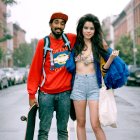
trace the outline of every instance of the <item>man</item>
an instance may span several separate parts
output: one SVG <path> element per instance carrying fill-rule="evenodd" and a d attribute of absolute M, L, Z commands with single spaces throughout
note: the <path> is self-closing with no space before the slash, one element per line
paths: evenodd
<path fill-rule="evenodd" d="M 68 122 L 70 110 L 70 100 L 71 80 L 72 76 L 67 70 L 65 66 L 66 61 L 68 58 L 68 48 L 65 44 L 62 38 L 62 34 L 65 28 L 66 23 L 68 19 L 68 16 L 63 13 L 59 12 L 57 13 L 53 13 L 50 19 L 49 25 L 51 29 L 51 32 L 49 36 L 50 43 L 50 47 L 51 51 L 48 51 L 43 65 L 43 57 L 44 47 L 45 43 L 43 38 L 39 40 L 37 45 L 36 50 L 30 69 L 29 75 L 28 77 L 27 88 L 29 95 L 29 103 L 31 107 L 34 103 L 39 105 L 39 116 L 40 122 L 39 129 L 38 140 L 48 140 L 48 134 L 51 126 L 51 122 L 53 117 L 53 112 L 56 111 L 57 126 L 58 140 L 68 140 L 67 124 Z M 76 39 L 76 35 L 68 33 L 66 35 L 70 43 L 71 47 L 73 47 Z M 38 89 L 39 89 L 38 98 L 38 104 L 35 95 Z M 44 69 L 44 71 L 41 70 Z M 51 67 L 54 66 L 53 68 Z"/>

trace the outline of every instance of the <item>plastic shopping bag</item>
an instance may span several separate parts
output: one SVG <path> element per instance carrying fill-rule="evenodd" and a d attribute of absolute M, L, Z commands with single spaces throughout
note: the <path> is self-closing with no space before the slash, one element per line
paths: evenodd
<path fill-rule="evenodd" d="M 102 87 L 100 90 L 99 105 L 99 119 L 102 126 L 110 126 L 116 128 L 117 126 L 117 109 L 115 100 L 113 90 L 111 89 L 107 90 L 106 87 Z"/>

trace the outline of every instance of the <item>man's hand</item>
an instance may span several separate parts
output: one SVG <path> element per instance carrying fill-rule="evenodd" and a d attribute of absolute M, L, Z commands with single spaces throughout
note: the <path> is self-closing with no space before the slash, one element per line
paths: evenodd
<path fill-rule="evenodd" d="M 36 98 L 34 99 L 29 99 L 29 104 L 31 108 L 35 103 L 38 107 L 38 103 L 36 99 Z"/>

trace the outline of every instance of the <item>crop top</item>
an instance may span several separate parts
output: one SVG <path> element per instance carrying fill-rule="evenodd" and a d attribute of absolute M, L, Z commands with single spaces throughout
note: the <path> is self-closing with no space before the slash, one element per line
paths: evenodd
<path fill-rule="evenodd" d="M 75 61 L 77 62 L 81 62 L 85 64 L 86 65 L 87 65 L 94 62 L 93 55 L 91 52 L 89 55 L 85 56 L 81 54 L 79 54 L 79 55 L 75 57 Z"/>

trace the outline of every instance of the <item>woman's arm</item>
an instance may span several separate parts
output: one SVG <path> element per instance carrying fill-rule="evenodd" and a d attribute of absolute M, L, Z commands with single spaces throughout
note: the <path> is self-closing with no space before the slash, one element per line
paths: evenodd
<path fill-rule="evenodd" d="M 119 50 L 116 50 L 112 51 L 112 52 L 109 58 L 103 67 L 104 70 L 108 70 L 111 64 L 115 57 L 119 55 Z"/>
<path fill-rule="evenodd" d="M 119 55 L 119 50 L 113 50 L 115 51 L 111 51 L 113 52 L 111 53 L 109 58 L 108 58 L 107 62 L 102 65 L 101 66 L 102 72 L 105 73 L 106 73 L 110 66 L 115 57 Z M 103 38 L 103 46 L 105 50 L 109 50 L 107 49 L 109 48 L 107 43 Z M 105 62 L 105 61 L 104 60 L 104 62 Z"/>

